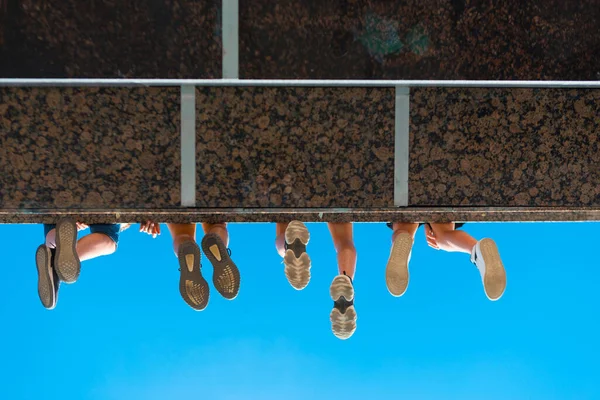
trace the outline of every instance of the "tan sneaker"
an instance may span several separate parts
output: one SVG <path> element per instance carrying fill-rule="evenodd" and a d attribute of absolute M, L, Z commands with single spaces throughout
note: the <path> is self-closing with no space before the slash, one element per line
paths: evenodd
<path fill-rule="evenodd" d="M 181 296 L 188 305 L 195 310 L 200 311 L 205 309 L 209 300 L 209 287 L 207 282 L 203 277 L 201 273 L 200 254 L 200 250 L 197 244 L 193 240 L 188 240 L 180 245 L 178 251 L 178 258 L 180 266 L 180 279 L 179 288 Z"/>
<path fill-rule="evenodd" d="M 330 314 L 332 330 L 335 336 L 343 340 L 347 339 L 352 336 L 356 329 L 357 314 L 354 305 L 354 291 L 351 279 L 345 275 L 339 275 L 334 278 L 330 288 L 330 295 L 334 302 L 334 307 Z"/>
<path fill-rule="evenodd" d="M 409 276 L 408 265 L 410 260 L 413 241 L 413 237 L 407 233 L 399 233 L 393 241 L 389 259 L 386 268 L 386 285 L 389 291 L 392 295 L 397 297 L 401 296 L 406 292 L 409 281 Z"/>
<path fill-rule="evenodd" d="M 38 275 L 38 295 L 44 307 L 50 310 L 55 308 L 58 296 L 59 279 L 54 270 L 52 264 L 52 255 L 51 250 L 44 243 L 37 248 L 36 255 L 36 264 Z"/>
<path fill-rule="evenodd" d="M 310 234 L 305 224 L 299 221 L 291 221 L 285 231 L 285 241 L 284 272 L 291 286 L 298 290 L 305 288 L 308 284 L 311 276 L 310 272 L 311 264 L 310 258 L 306 252 L 306 247 L 310 239 Z"/>
<path fill-rule="evenodd" d="M 56 226 L 56 252 L 54 260 L 54 268 L 60 279 L 66 283 L 73 283 L 78 279 L 81 268 L 81 264 L 76 250 L 77 238 L 77 229 L 75 221 L 71 218 L 62 218 Z"/>
<path fill-rule="evenodd" d="M 471 257 L 471 261 L 476 265 L 480 272 L 482 279 L 486 296 L 493 301 L 498 300 L 504 293 L 506 286 L 506 273 L 500 257 L 498 249 L 495 243 L 492 239 L 486 238 L 481 240 L 474 246 Z"/>

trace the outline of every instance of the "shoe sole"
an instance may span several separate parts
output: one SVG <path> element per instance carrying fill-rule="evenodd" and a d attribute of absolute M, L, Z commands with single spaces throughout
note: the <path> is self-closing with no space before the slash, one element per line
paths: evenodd
<path fill-rule="evenodd" d="M 504 293 L 506 286 L 506 273 L 500 257 L 498 249 L 494 241 L 486 238 L 481 240 L 480 245 L 480 249 L 485 265 L 485 271 L 483 279 L 485 293 L 488 298 L 493 301 L 498 300 Z"/>
<path fill-rule="evenodd" d="M 310 234 L 305 224 L 299 221 L 293 221 L 288 224 L 285 233 L 285 239 L 288 244 L 293 244 L 298 238 L 304 246 L 308 245 L 310 238 Z"/>
<path fill-rule="evenodd" d="M 330 318 L 332 330 L 335 336 L 343 340 L 347 339 L 352 336 L 356 329 L 357 314 L 354 305 L 352 305 L 343 313 L 338 309 L 334 307 L 330 314 Z M 349 279 L 344 276 L 337 276 L 333 281 L 330 287 L 330 293 L 331 297 L 334 302 L 339 300 L 342 296 L 348 301 L 354 301 L 354 289 Z"/>
<path fill-rule="evenodd" d="M 202 311 L 207 307 L 209 299 L 209 287 L 207 282 L 203 277 L 200 270 L 200 250 L 195 242 L 189 241 L 180 245 L 178 252 L 178 258 L 180 266 L 180 279 L 179 288 L 181 296 L 188 305 L 195 310 Z"/>
<path fill-rule="evenodd" d="M 54 283 L 51 268 L 51 250 L 44 245 L 40 245 L 36 252 L 36 264 L 38 275 L 38 293 L 40 300 L 45 308 L 50 310 L 55 308 L 56 304 L 56 294 L 54 288 Z"/>
<path fill-rule="evenodd" d="M 391 252 L 386 269 L 386 285 L 388 290 L 393 296 L 397 297 L 401 296 L 406 292 L 409 281 L 409 275 L 408 266 L 409 258 L 413 243 L 413 238 L 408 234 L 399 234 L 395 239 L 393 243 Z"/>
<path fill-rule="evenodd" d="M 285 240 L 288 245 L 284 258 L 284 272 L 291 286 L 300 291 L 307 286 L 310 280 L 311 276 L 310 272 L 311 264 L 310 258 L 306 252 L 306 246 L 309 242 L 310 238 L 310 234 L 305 224 L 299 221 L 292 221 L 285 230 Z"/>
<path fill-rule="evenodd" d="M 219 236 L 215 234 L 206 234 L 202 241 L 202 249 L 214 268 L 213 281 L 215 288 L 223 297 L 229 300 L 235 299 L 239 293 L 240 283 L 240 274 L 237 267 L 229 255 L 227 249 Z"/>
<path fill-rule="evenodd" d="M 55 270 L 61 281 L 68 283 L 74 283 L 79 277 L 81 266 L 79 258 L 76 251 L 77 235 L 77 229 L 75 221 L 70 218 L 66 218 L 59 221 L 56 227 L 56 252 L 54 264 Z"/>

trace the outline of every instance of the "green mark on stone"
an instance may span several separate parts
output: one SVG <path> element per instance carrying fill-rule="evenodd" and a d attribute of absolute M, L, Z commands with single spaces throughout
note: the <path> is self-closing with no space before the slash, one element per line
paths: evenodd
<path fill-rule="evenodd" d="M 406 40 L 410 48 L 415 54 L 420 55 L 424 54 L 427 50 L 429 45 L 429 38 L 425 33 L 425 29 L 420 25 L 416 25 L 411 29 L 407 35 Z"/>
<path fill-rule="evenodd" d="M 384 57 L 388 55 L 400 52 L 404 45 L 400 39 L 397 30 L 397 26 L 396 22 L 384 18 L 372 13 L 368 13 L 365 19 L 365 28 L 363 32 L 358 35 L 358 39 L 372 56 L 379 62 L 383 62 Z"/>

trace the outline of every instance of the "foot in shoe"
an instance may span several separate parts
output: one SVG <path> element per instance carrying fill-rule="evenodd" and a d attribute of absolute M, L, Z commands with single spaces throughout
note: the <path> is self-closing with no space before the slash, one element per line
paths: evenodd
<path fill-rule="evenodd" d="M 238 268 L 232 260 L 229 251 L 224 244 L 221 238 L 215 234 L 206 234 L 202 241 L 202 248 L 208 259 L 214 267 L 213 279 L 213 283 L 218 292 L 225 298 L 232 301 L 238 294 L 240 286 L 240 274 Z"/>
<path fill-rule="evenodd" d="M 351 279 L 345 275 L 339 275 L 334 278 L 330 288 L 330 293 L 331 297 L 334 302 L 334 307 L 330 314 L 332 330 L 335 336 L 344 340 L 352 336 L 356 329 L 357 314 L 354 305 L 354 291 Z"/>
<path fill-rule="evenodd" d="M 179 288 L 181 296 L 188 305 L 195 310 L 200 311 L 205 309 L 209 300 L 209 287 L 207 282 L 203 277 L 201 273 L 200 254 L 200 250 L 198 246 L 195 242 L 190 240 L 183 243 L 179 246 L 178 253 L 178 257 L 180 268 L 180 279 Z"/>
<path fill-rule="evenodd" d="M 500 257 L 498 249 L 495 243 L 492 239 L 485 238 L 481 240 L 474 246 L 471 257 L 471 261 L 476 265 L 480 272 L 484 286 L 485 293 L 488 298 L 493 301 L 498 300 L 504 293 L 506 286 L 506 273 Z"/>
<path fill-rule="evenodd" d="M 306 247 L 310 239 L 310 235 L 306 226 L 301 221 L 291 221 L 285 231 L 285 241 L 284 272 L 289 282 L 295 289 L 300 290 L 306 287 L 310 280 L 310 274 L 311 262 L 310 258 L 306 252 Z"/>
<path fill-rule="evenodd" d="M 80 261 L 76 251 L 77 237 L 77 229 L 75 221 L 71 218 L 64 218 L 59 221 L 56 227 L 56 255 L 54 261 L 54 267 L 61 281 L 68 283 L 73 283 L 78 279 L 80 272 Z"/>
<path fill-rule="evenodd" d="M 396 236 L 393 242 L 390 255 L 386 269 L 386 284 L 389 292 L 394 296 L 398 297 L 403 295 L 408 287 L 409 277 L 408 267 L 410 259 L 413 242 L 413 239 L 411 235 L 407 233 L 401 233 Z"/>
<path fill-rule="evenodd" d="M 59 281 L 58 283 L 58 278 L 55 274 L 52 265 L 52 254 L 50 249 L 44 244 L 41 244 L 36 251 L 36 264 L 38 275 L 38 295 L 44 307 L 50 310 L 55 308 L 57 302 Z"/>

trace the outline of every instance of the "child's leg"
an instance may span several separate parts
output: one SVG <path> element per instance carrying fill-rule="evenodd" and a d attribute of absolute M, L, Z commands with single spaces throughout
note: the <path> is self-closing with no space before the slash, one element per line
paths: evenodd
<path fill-rule="evenodd" d="M 478 241 L 464 231 L 455 230 L 455 223 L 437 224 L 431 223 L 431 229 L 425 229 L 428 236 L 432 235 L 439 249 L 451 252 L 462 252 L 470 255 L 472 261 L 478 268 L 482 278 L 486 295 L 490 300 L 497 300 L 503 295 L 506 285 L 506 273 L 503 265 L 495 242 L 491 239 L 483 239 Z"/>
<path fill-rule="evenodd" d="M 46 246 L 52 249 L 56 249 L 56 225 L 54 224 L 44 224 L 44 232 L 45 242 Z"/>
<path fill-rule="evenodd" d="M 328 223 L 329 228 L 337 254 L 338 267 L 339 275 L 335 277 L 330 287 L 330 294 L 334 304 L 333 308 L 330 314 L 330 318 L 332 330 L 335 336 L 341 339 L 346 339 L 353 335 L 356 329 L 357 314 L 354 305 L 354 294 L 353 279 L 355 274 L 356 260 L 357 256 L 353 240 L 353 229 L 351 223 Z"/>
<path fill-rule="evenodd" d="M 119 232 L 120 228 L 119 224 L 91 224 L 90 229 L 91 233 L 78 240 L 76 248 L 80 261 L 83 261 L 106 255 L 110 255 L 116 251 L 119 237 Z"/>
<path fill-rule="evenodd" d="M 285 257 L 285 251 L 286 253 L 285 244 L 285 233 L 289 223 L 285 222 L 286 223 L 276 223 L 276 233 L 275 246 L 278 253 L 282 258 Z"/>
<path fill-rule="evenodd" d="M 173 240 L 173 249 L 176 256 L 178 256 L 178 253 L 180 245 L 187 241 L 191 241 L 195 242 L 196 224 L 180 224 L 168 223 L 167 226 Z"/>
<path fill-rule="evenodd" d="M 430 226 L 440 250 L 444 250 L 450 252 L 461 252 L 471 254 L 473 249 L 477 242 L 478 241 L 467 233 L 461 230 L 455 230 L 455 224 L 453 223 L 431 223 Z M 426 226 L 426 233 L 430 231 Z"/>
<path fill-rule="evenodd" d="M 354 279 L 356 265 L 357 255 L 353 240 L 353 230 L 352 223 L 327 223 L 332 237 L 337 254 L 338 268 L 340 274 L 344 274 L 353 279 Z"/>
<path fill-rule="evenodd" d="M 392 242 L 402 233 L 406 233 L 410 235 L 410 236 L 414 238 L 419 225 L 418 223 L 408 223 L 394 222 L 392 225 L 393 233 L 392 238 Z"/>

